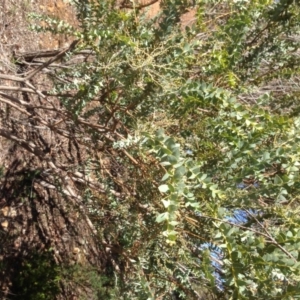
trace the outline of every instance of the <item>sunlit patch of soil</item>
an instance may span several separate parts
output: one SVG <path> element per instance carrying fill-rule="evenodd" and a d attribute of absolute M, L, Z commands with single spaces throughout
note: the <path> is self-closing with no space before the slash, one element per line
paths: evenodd
<path fill-rule="evenodd" d="M 73 26 L 76 26 L 76 17 L 74 8 L 70 5 L 68 1 L 64 0 L 44 0 L 39 6 L 41 12 L 49 16 L 57 18 L 64 21 Z M 70 37 L 63 34 L 58 35 L 48 34 L 44 34 L 39 41 L 39 45 L 41 49 L 55 49 L 64 47 L 68 45 L 70 41 Z"/>

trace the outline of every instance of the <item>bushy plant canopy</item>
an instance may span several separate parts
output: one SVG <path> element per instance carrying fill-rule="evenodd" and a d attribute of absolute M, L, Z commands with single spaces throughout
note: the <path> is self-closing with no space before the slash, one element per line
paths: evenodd
<path fill-rule="evenodd" d="M 57 68 L 52 76 L 53 88 L 48 94 L 59 98 L 66 128 L 56 128 L 68 138 L 75 136 L 79 144 L 88 147 L 80 164 L 94 179 L 94 186 L 85 181 L 82 195 L 87 214 L 106 247 L 118 247 L 112 278 L 115 278 L 115 299 L 300 299 L 300 255 L 299 180 L 300 154 L 299 75 L 300 9 L 298 1 L 239 0 L 211 1 L 201 0 L 194 4 L 181 0 L 165 0 L 161 2 L 161 10 L 155 17 L 149 18 L 147 7 L 132 3 L 132 8 L 117 1 L 74 1 L 77 10 L 78 28 L 54 20 L 42 18 L 36 16 L 36 29 L 63 32 L 77 39 L 74 47 L 63 59 L 66 65 L 81 53 L 90 53 L 69 67 Z M 193 7 L 196 19 L 185 29 L 180 22 L 182 16 Z M 104 159 L 109 167 L 104 171 Z M 43 26 L 38 22 L 44 20 Z"/>

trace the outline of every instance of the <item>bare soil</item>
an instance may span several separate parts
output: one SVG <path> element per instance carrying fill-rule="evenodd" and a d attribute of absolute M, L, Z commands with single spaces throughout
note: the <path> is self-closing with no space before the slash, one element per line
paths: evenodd
<path fill-rule="evenodd" d="M 105 260 L 105 254 L 99 247 L 100 243 L 96 242 L 93 231 L 84 216 L 85 212 L 72 199 L 63 197 L 47 181 L 40 182 L 39 170 L 43 169 L 43 163 L 13 142 L 1 137 L 0 142 L 0 164 L 4 172 L 1 179 L 0 196 L 0 299 L 36 299 L 39 292 L 39 299 L 53 291 L 53 296 L 47 295 L 45 299 L 54 299 L 56 293 L 55 279 L 63 275 L 56 272 L 58 266 L 72 267 L 73 265 L 90 266 L 101 269 Z M 76 23 L 75 12 L 67 1 L 59 0 L 1 0 L 0 5 L 0 73 L 10 75 L 20 74 L 27 71 L 26 65 L 15 63 L 16 53 L 60 49 L 70 44 L 72 39 L 63 35 L 39 34 L 30 30 L 31 21 L 29 17 L 30 13 L 45 14 L 62 19 L 73 25 Z M 37 142 L 48 143 L 57 143 L 58 139 L 50 134 L 41 134 L 28 131 L 24 115 L 10 111 L 10 108 L 1 101 L 0 106 L 0 120 L 2 128 L 12 128 L 18 136 L 23 130 L 23 138 L 28 140 L 29 136 Z M 60 278 L 60 294 L 55 299 L 78 299 L 79 295 L 88 295 L 93 300 L 93 295 L 84 287 L 74 286 L 71 280 Z M 47 81 L 46 76 L 39 76 L 31 82 L 36 86 L 47 89 L 51 83 Z M 10 93 L 11 96 L 33 103 L 38 102 L 38 98 L 19 93 Z M 8 80 L 0 79 L 0 86 L 20 86 Z M 33 277 L 39 290 L 34 294 L 29 294 L 35 289 L 31 286 Z M 69 148 L 65 141 L 60 141 L 64 148 Z"/>

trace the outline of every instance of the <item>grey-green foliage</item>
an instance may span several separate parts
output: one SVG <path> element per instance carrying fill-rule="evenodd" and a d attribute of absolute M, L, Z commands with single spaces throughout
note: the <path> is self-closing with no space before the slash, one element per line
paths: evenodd
<path fill-rule="evenodd" d="M 249 1 L 198 1 L 196 23 L 190 28 L 182 29 L 178 22 L 187 5 L 183 0 L 163 1 L 161 14 L 153 20 L 146 18 L 140 10 L 124 11 L 117 9 L 114 1 L 75 2 L 80 28 L 74 33 L 80 41 L 78 50 L 88 48 L 94 51 L 93 59 L 78 64 L 70 71 L 60 71 L 57 76 L 69 80 L 69 84 L 56 82 L 56 92 L 77 91 L 73 97 L 61 97 L 61 101 L 74 118 L 92 119 L 100 126 L 106 126 L 113 110 L 114 116 L 126 127 L 112 132 L 113 141 L 92 130 L 86 132 L 96 139 L 105 139 L 108 146 L 124 150 L 146 164 L 129 180 L 139 182 L 142 173 L 146 184 L 139 184 L 139 190 L 121 204 L 114 198 L 109 205 L 119 220 L 109 227 L 111 235 L 123 243 L 127 266 L 116 283 L 122 299 L 170 299 L 175 290 L 184 299 L 200 299 L 202 293 L 211 293 L 222 299 L 295 299 L 300 297 L 299 280 L 299 247 L 300 243 L 299 220 L 299 119 L 298 88 L 299 6 L 297 1 L 281 1 L 277 3 L 265 0 Z M 291 109 L 278 113 L 278 107 L 284 106 L 285 97 L 277 91 L 280 83 L 284 83 L 292 104 Z M 231 218 L 237 209 L 246 212 L 248 221 L 238 225 Z M 215 259 L 213 251 L 203 247 L 206 242 L 220 252 L 219 267 L 210 263 Z M 131 213 L 133 199 L 142 201 L 147 210 Z M 120 157 L 120 163 L 131 172 L 136 167 L 125 157 Z M 295 85 L 287 85 L 286 77 L 294 79 Z M 216 284 L 216 271 L 222 279 L 222 283 Z M 240 182 L 245 182 L 246 188 L 238 189 Z M 121 240 L 119 232 L 127 233 Z"/>

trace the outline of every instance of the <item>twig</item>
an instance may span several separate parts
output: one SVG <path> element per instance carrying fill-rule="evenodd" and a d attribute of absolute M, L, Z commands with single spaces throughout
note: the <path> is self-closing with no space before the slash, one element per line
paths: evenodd
<path fill-rule="evenodd" d="M 46 62 L 40 66 L 36 69 L 30 72 L 29 73 L 24 79 L 25 82 L 29 80 L 39 72 L 43 69 L 47 67 L 55 61 L 56 61 L 62 58 L 67 52 L 72 51 L 79 42 L 79 40 L 76 40 L 72 42 L 68 48 L 64 49 L 60 52 L 54 57 L 50 59 Z"/>
<path fill-rule="evenodd" d="M 266 234 L 258 231 L 252 228 L 241 225 L 228 221 L 227 221 L 223 219 L 216 218 L 208 216 L 201 215 L 197 217 L 209 219 L 222 222 L 242 229 L 251 231 L 252 232 L 258 234 L 267 238 L 269 238 L 270 237 Z"/>
<path fill-rule="evenodd" d="M 141 9 L 152 5 L 158 2 L 160 0 L 152 0 L 147 3 L 138 5 L 132 4 L 128 4 L 124 3 L 127 1 L 123 1 L 123 2 L 120 6 L 121 10 L 122 8 L 135 9 Z"/>
<path fill-rule="evenodd" d="M 245 209 L 245 210 L 250 216 L 256 220 L 256 221 L 260 226 L 266 233 L 268 237 L 274 245 L 275 245 L 279 248 L 290 258 L 296 262 L 297 262 L 297 259 L 289 252 L 278 243 L 272 236 L 263 224 L 258 220 L 254 214 L 249 211 L 250 210 Z"/>
<path fill-rule="evenodd" d="M 0 86 L 0 90 L 16 91 L 22 92 L 35 93 L 36 93 L 36 91 L 30 88 L 25 88 L 14 86 Z"/>

